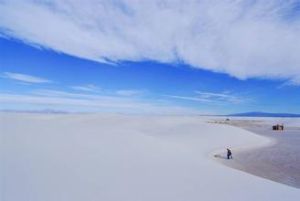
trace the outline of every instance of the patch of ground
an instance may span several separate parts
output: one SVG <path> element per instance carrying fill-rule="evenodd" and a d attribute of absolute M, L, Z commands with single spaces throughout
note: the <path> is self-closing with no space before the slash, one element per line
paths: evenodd
<path fill-rule="evenodd" d="M 245 150 L 233 150 L 234 160 L 226 160 L 225 152 L 220 155 L 221 156 L 216 159 L 226 165 L 236 169 L 244 171 L 257 176 L 298 188 L 300 188 L 300 128 L 295 126 L 291 127 L 286 127 L 284 131 L 273 131 L 271 128 L 271 124 L 267 122 L 250 120 L 233 120 L 220 122 L 219 120 L 217 123 L 222 123 L 242 128 L 259 135 L 268 137 L 275 140 L 275 143 L 271 146 Z"/>

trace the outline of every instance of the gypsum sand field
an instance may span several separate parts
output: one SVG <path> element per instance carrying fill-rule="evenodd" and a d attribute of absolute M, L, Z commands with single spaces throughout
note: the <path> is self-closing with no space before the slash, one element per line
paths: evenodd
<path fill-rule="evenodd" d="M 252 175 L 225 166 L 213 160 L 210 153 L 228 146 L 236 147 L 268 145 L 270 140 L 238 128 L 223 125 L 207 124 L 207 119 L 202 117 L 150 116 L 102 115 L 83 114 L 77 115 L 21 114 L 14 114 L 2 113 L 0 117 L 1 139 L 1 193 L 3 201 L 17 201 L 21 200 L 40 201 L 55 201 L 59 200 L 68 201 L 86 200 L 145 201 L 172 201 L 195 200 L 214 201 L 219 200 L 226 201 L 281 200 L 298 201 L 300 197 L 300 190 Z"/>
<path fill-rule="evenodd" d="M 274 140 L 272 145 L 254 149 L 241 148 L 235 150 L 234 160 L 230 161 L 226 160 L 217 160 L 226 165 L 252 174 L 285 184 L 298 188 L 300 188 L 300 119 L 294 118 L 255 118 L 257 119 L 245 118 L 242 119 L 234 118 L 228 122 L 221 122 L 243 128 L 259 135 L 268 137 Z M 271 126 L 284 121 L 285 129 L 282 131 L 273 131 Z"/>

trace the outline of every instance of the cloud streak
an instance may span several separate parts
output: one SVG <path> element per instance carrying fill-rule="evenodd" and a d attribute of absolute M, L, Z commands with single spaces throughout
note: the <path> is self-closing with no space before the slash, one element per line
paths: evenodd
<path fill-rule="evenodd" d="M 26 108 L 33 111 L 38 110 L 48 110 L 72 112 L 121 112 L 132 114 L 200 114 L 198 110 L 191 108 L 172 104 L 162 101 L 147 101 L 133 98 L 103 95 L 94 95 L 78 93 L 72 93 L 64 91 L 50 90 L 44 89 L 46 90 L 37 90 L 26 94 L 22 94 L 0 93 L 0 109 L 4 110 L 9 109 L 15 109 L 20 107 L 22 109 Z"/>
<path fill-rule="evenodd" d="M 120 90 L 116 91 L 116 94 L 122 96 L 137 96 L 143 94 L 144 92 L 140 90 Z"/>
<path fill-rule="evenodd" d="M 296 83 L 300 83 L 300 39 L 300 17 L 297 9 L 298 1 L 294 0 L 261 0 L 257 1 L 249 0 L 223 0 L 218 1 L 210 0 L 186 1 L 176 0 L 172 1 L 164 0 L 143 1 L 133 0 L 114 1 L 92 0 L 83 2 L 77 1 L 33 1 L 5 0 L 0 2 L 0 28 L 2 35 L 19 39 L 30 45 L 38 46 L 78 57 L 101 62 L 129 60 L 133 61 L 150 60 L 161 62 L 181 62 L 191 65 L 192 67 L 205 69 L 216 72 L 223 72 L 235 77 L 242 79 L 253 77 L 284 79 L 289 79 Z M 48 28 L 41 28 L 46 24 Z"/>
<path fill-rule="evenodd" d="M 241 103 L 245 101 L 244 99 L 235 95 L 231 94 L 228 92 L 217 93 L 209 92 L 198 91 L 194 92 L 199 95 L 197 96 L 203 99 L 215 101 L 234 103 L 239 104 L 237 103 Z"/>
<path fill-rule="evenodd" d="M 172 95 L 168 95 L 167 97 L 184 100 L 190 101 L 203 102 L 201 103 L 222 105 L 227 104 L 240 104 L 245 102 L 248 100 L 245 98 L 243 98 L 232 94 L 228 92 L 223 92 L 219 93 L 211 92 L 198 91 L 194 92 L 198 95 L 193 96 L 184 96 Z"/>
<path fill-rule="evenodd" d="M 46 83 L 50 83 L 53 82 L 47 79 L 35 76 L 25 74 L 17 73 L 8 72 L 4 72 L 2 76 L 1 77 L 8 79 L 19 81 L 27 83 L 39 84 Z"/>
<path fill-rule="evenodd" d="M 92 84 L 86 84 L 88 85 L 84 85 L 72 86 L 70 87 L 74 90 L 76 90 L 88 92 L 95 92 L 99 91 L 99 87 L 96 86 Z"/>

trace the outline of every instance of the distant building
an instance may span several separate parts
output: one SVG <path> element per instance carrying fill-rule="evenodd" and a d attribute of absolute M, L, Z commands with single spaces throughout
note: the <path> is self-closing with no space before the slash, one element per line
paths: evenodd
<path fill-rule="evenodd" d="M 282 123 L 282 125 L 276 124 L 278 125 L 273 125 L 272 128 L 274 130 L 284 130 L 284 127 Z"/>

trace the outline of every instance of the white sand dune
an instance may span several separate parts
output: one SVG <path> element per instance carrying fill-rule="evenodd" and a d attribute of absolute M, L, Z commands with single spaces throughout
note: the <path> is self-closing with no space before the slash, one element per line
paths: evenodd
<path fill-rule="evenodd" d="M 3 112 L 0 117 L 1 149 L 1 196 L 3 201 L 86 201 L 90 200 L 113 201 L 237 201 L 274 201 L 278 200 L 296 201 L 300 200 L 300 190 L 254 176 L 222 165 L 211 159 L 211 152 L 228 147 L 259 146 L 270 143 L 268 139 L 234 127 L 205 123 L 207 119 L 200 117 L 165 117 L 143 116 L 99 115 L 83 114 L 77 115 L 8 114 Z"/>

